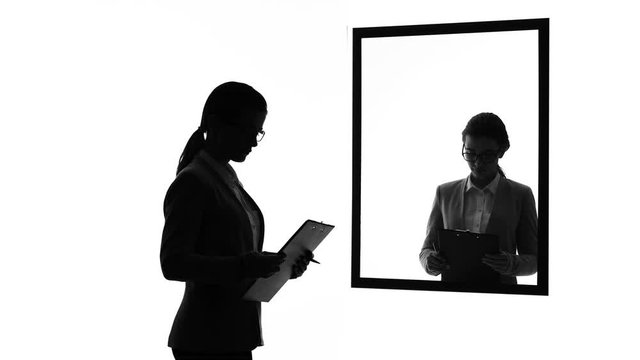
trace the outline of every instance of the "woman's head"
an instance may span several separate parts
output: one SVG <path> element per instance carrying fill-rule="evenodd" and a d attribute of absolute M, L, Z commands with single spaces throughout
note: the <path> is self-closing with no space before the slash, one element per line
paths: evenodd
<path fill-rule="evenodd" d="M 498 116 L 492 113 L 485 113 L 476 114 L 470 119 L 462 133 L 463 149 L 463 156 L 467 162 L 471 170 L 472 179 L 480 183 L 484 183 L 492 180 L 498 171 L 504 177 L 504 173 L 498 164 L 498 161 L 510 147 L 508 135 L 504 124 Z"/>
<path fill-rule="evenodd" d="M 228 82 L 220 85 L 213 90 L 209 96 L 204 106 L 201 125 L 205 131 L 214 130 L 217 125 L 221 124 L 244 125 L 247 114 L 267 113 L 267 107 L 266 101 L 262 95 L 249 85 L 243 83 L 233 82 Z"/>
<path fill-rule="evenodd" d="M 231 160 L 238 161 L 243 161 L 251 150 L 251 148 L 257 145 L 257 138 L 263 134 L 262 128 L 267 112 L 267 105 L 263 96 L 249 85 L 236 82 L 228 82 L 220 85 L 211 92 L 205 104 L 200 125 L 190 138 L 182 154 L 178 167 L 178 173 L 186 166 L 201 149 L 206 148 L 216 156 L 225 161 Z"/>

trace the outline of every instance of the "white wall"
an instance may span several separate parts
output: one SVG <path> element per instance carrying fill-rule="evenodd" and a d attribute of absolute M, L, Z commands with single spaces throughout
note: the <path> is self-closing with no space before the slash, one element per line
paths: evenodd
<path fill-rule="evenodd" d="M 162 201 L 185 142 L 198 123 L 202 105 L 212 87 L 230 79 L 251 83 L 266 96 L 270 107 L 265 139 L 244 164 L 236 166 L 243 182 L 262 207 L 267 220 L 266 250 L 276 250 L 305 218 L 314 218 L 337 226 L 315 254 L 323 265 L 312 265 L 304 277 L 289 284 L 271 303 L 264 305 L 263 318 L 266 346 L 253 352 L 256 359 L 399 358 L 435 357 L 492 359 L 565 357 L 578 358 L 635 358 L 639 353 L 634 345 L 638 320 L 637 257 L 635 169 L 636 111 L 639 55 L 636 44 L 638 27 L 631 4 L 617 0 L 605 3 L 476 1 L 233 1 L 69 1 L 3 2 L 0 6 L 0 151 L 3 167 L 0 190 L 0 272 L 3 284 L 0 312 L 0 336 L 6 358 L 172 359 L 165 343 L 183 286 L 162 279 L 158 256 L 162 223 Z M 550 230 L 550 293 L 549 297 L 356 289 L 350 289 L 350 178 L 351 163 L 350 58 L 348 27 L 513 19 L 551 17 Z"/>

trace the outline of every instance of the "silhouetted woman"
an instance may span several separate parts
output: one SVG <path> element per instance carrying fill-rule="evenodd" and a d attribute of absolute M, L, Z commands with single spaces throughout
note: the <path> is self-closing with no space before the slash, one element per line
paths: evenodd
<path fill-rule="evenodd" d="M 537 219 L 535 201 L 531 189 L 527 186 L 506 178 L 498 163 L 510 146 L 508 135 L 504 124 L 497 115 L 490 113 L 481 113 L 471 118 L 462 133 L 462 156 L 467 162 L 471 172 L 466 178 L 446 183 L 438 186 L 432 210 L 428 221 L 426 237 L 420 255 L 421 264 L 428 274 L 436 276 L 448 267 L 447 261 L 436 249 L 435 245 L 438 229 L 462 229 L 477 233 L 486 233 L 498 235 L 500 254 L 486 255 L 482 262 L 500 274 L 500 283 L 516 284 L 516 276 L 530 275 L 537 273 Z"/>
<path fill-rule="evenodd" d="M 160 257 L 162 270 L 166 279 L 186 282 L 184 296 L 175 318 L 168 342 L 176 359 L 251 359 L 251 351 L 262 344 L 259 302 L 241 300 L 244 291 L 257 277 L 267 277 L 278 271 L 285 255 L 261 253 L 264 231 L 264 220 L 259 208 L 243 188 L 228 161 L 242 162 L 264 135 L 263 126 L 267 113 L 266 101 L 261 94 L 245 83 L 227 82 L 215 88 L 206 101 L 200 125 L 190 138 L 180 158 L 176 176 L 167 193 L 164 203 L 165 226 L 163 231 Z M 298 259 L 290 277 L 295 278 L 303 273 L 313 254 Z"/>

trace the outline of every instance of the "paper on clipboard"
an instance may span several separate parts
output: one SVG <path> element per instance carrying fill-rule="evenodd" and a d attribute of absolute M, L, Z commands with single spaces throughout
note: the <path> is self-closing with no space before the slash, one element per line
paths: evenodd
<path fill-rule="evenodd" d="M 442 272 L 442 281 L 447 282 L 458 282 L 482 284 L 494 283 L 498 283 L 500 278 L 499 274 L 486 265 L 481 260 L 485 254 L 493 254 L 499 252 L 498 235 L 473 233 L 473 232 L 457 230 L 438 230 L 438 239 L 441 255 L 447 259 L 450 269 Z"/>
<path fill-rule="evenodd" d="M 270 301 L 274 296 L 290 278 L 291 272 L 296 259 L 307 251 L 314 251 L 327 235 L 333 230 L 334 226 L 310 220 L 306 220 L 302 225 L 282 248 L 280 251 L 286 254 L 285 260 L 280 266 L 280 271 L 267 278 L 258 278 L 243 296 L 243 300 L 248 300 L 266 302 Z"/>

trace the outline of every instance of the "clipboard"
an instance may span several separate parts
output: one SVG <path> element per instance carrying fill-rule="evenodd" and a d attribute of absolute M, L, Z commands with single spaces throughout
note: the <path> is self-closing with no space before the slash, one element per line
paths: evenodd
<path fill-rule="evenodd" d="M 488 266 L 482 263 L 481 260 L 485 254 L 490 254 L 499 253 L 499 240 L 498 235 L 474 233 L 469 231 L 455 230 L 446 230 L 442 229 L 438 231 L 439 253 L 446 259 L 451 268 L 442 272 L 442 282 L 451 282 L 481 284 L 496 284 L 500 282 L 500 275 Z"/>
<path fill-rule="evenodd" d="M 246 300 L 265 302 L 269 302 L 274 296 L 290 278 L 291 272 L 296 259 L 307 251 L 314 251 L 329 233 L 333 230 L 334 226 L 311 220 L 306 220 L 288 241 L 284 245 L 280 251 L 286 254 L 285 261 L 281 264 L 278 272 L 267 278 L 259 278 L 251 285 L 241 299 Z"/>

